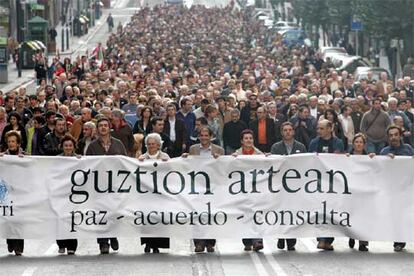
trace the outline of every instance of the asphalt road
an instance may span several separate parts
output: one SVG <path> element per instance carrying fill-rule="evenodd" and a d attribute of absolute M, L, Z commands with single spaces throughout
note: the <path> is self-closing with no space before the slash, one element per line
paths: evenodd
<path fill-rule="evenodd" d="M 194 254 L 191 241 L 171 239 L 171 249 L 161 250 L 161 254 L 145 254 L 138 238 L 134 239 L 120 239 L 120 251 L 106 255 L 99 255 L 98 245 L 95 240 L 80 240 L 77 252 L 75 256 L 59 255 L 57 246 L 53 241 L 25 240 L 25 251 L 23 257 L 16 257 L 6 252 L 6 245 L 4 240 L 0 241 L 0 275 L 21 275 L 25 276 L 36 275 L 89 275 L 149 275 L 158 276 L 171 275 L 184 276 L 188 275 L 195 276 L 207 275 L 222 276 L 261 275 L 267 276 L 280 275 L 336 275 L 414 275 L 414 246 L 410 243 L 406 251 L 399 253 L 392 252 L 392 242 L 372 242 L 369 247 L 371 252 L 361 252 L 348 248 L 347 239 L 337 239 L 334 244 L 336 250 L 332 252 L 322 252 L 316 249 L 316 239 L 299 239 L 295 253 L 277 249 L 276 244 L 276 239 L 264 240 L 265 248 L 262 253 L 244 252 L 241 241 L 218 240 L 215 253 Z"/>

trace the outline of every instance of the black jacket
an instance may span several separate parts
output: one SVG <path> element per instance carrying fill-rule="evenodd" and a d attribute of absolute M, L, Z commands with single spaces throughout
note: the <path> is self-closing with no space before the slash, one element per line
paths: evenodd
<path fill-rule="evenodd" d="M 60 138 L 56 136 L 57 135 L 53 132 L 49 132 L 45 137 L 44 142 L 44 154 L 42 155 L 51 156 L 55 156 L 61 154 L 63 151 L 60 146 Z"/>
<path fill-rule="evenodd" d="M 176 138 L 174 142 L 171 142 L 171 147 L 169 151 L 166 153 L 168 153 L 170 157 L 176 157 L 181 156 L 183 144 L 185 144 L 187 139 L 187 133 L 184 121 L 176 117 L 175 122 L 175 132 Z M 164 133 L 169 136 L 170 132 L 170 124 L 168 118 L 165 120 L 164 129 Z"/>
<path fill-rule="evenodd" d="M 255 120 L 253 121 L 249 124 L 249 128 L 254 132 L 254 145 L 263 151 L 268 152 L 270 151 L 270 147 L 276 142 L 276 137 L 275 124 L 273 120 L 269 118 L 266 118 L 266 132 L 267 142 L 265 146 L 264 147 L 259 145 L 258 132 L 258 128 L 259 120 Z"/>
<path fill-rule="evenodd" d="M 247 124 L 243 121 L 240 120 L 236 122 L 231 121 L 224 124 L 223 132 L 223 136 L 224 148 L 229 147 L 230 147 L 235 150 L 241 147 L 240 135 L 243 130 L 248 128 Z"/>

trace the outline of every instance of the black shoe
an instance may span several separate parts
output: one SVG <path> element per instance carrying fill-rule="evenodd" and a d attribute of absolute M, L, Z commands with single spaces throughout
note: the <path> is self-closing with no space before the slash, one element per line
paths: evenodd
<path fill-rule="evenodd" d="M 111 239 L 110 240 L 110 245 L 113 250 L 116 251 L 119 249 L 119 243 L 117 239 L 115 238 Z"/>
<path fill-rule="evenodd" d="M 263 243 L 264 242 L 259 241 L 261 242 L 255 242 L 253 246 L 253 250 L 256 252 L 258 252 L 264 248 Z"/>
<path fill-rule="evenodd" d="M 158 248 L 153 248 L 153 253 L 155 254 L 159 254 L 160 252 Z"/>
<path fill-rule="evenodd" d="M 151 248 L 150 247 L 147 243 L 144 249 L 145 254 L 146 253 L 150 253 Z"/>
<path fill-rule="evenodd" d="M 213 245 L 207 245 L 206 248 L 208 253 L 212 253 L 215 252 L 215 249 Z"/>
<path fill-rule="evenodd" d="M 362 244 L 360 244 L 359 247 L 359 251 L 366 252 L 368 251 L 368 249 L 366 245 Z"/>
<path fill-rule="evenodd" d="M 100 246 L 100 253 L 103 254 L 109 254 L 109 244 L 107 243 L 101 243 Z"/>
<path fill-rule="evenodd" d="M 278 239 L 277 245 L 278 249 L 284 249 L 285 245 L 285 240 L 283 239 Z"/>
<path fill-rule="evenodd" d="M 355 239 L 351 239 L 351 237 L 348 242 L 348 244 L 350 248 L 354 248 L 355 243 Z"/>
<path fill-rule="evenodd" d="M 394 251 L 397 252 L 402 252 L 404 248 L 402 245 L 397 245 L 395 246 L 394 247 Z"/>
<path fill-rule="evenodd" d="M 8 244 L 8 252 L 11 253 L 15 250 L 14 249 L 12 245 L 10 244 Z"/>
<path fill-rule="evenodd" d="M 295 251 L 295 246 L 294 245 L 292 246 L 288 246 L 287 249 L 289 251 Z"/>

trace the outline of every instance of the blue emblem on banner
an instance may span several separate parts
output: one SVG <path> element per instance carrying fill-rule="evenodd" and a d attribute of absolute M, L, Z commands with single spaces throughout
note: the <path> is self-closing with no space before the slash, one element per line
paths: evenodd
<path fill-rule="evenodd" d="M 5 203 L 6 197 L 7 199 L 8 191 L 7 184 L 1 177 L 0 180 L 0 204 L 1 204 Z"/>

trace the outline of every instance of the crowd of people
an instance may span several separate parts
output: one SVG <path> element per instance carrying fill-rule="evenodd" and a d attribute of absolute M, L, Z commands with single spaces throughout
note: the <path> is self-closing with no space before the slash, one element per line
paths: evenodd
<path fill-rule="evenodd" d="M 27 95 L 24 87 L 0 96 L 0 141 L 2 154 L 55 156 L 100 155 L 126 155 L 140 160 L 153 159 L 167 160 L 171 158 L 199 155 L 217 158 L 221 155 L 270 154 L 286 155 L 309 152 L 378 155 L 414 155 L 412 129 L 414 117 L 413 99 L 414 83 L 408 76 L 394 83 L 385 73 L 376 81 L 371 73 L 357 84 L 350 72 L 337 72 L 330 61 L 324 61 L 317 49 L 305 46 L 286 47 L 277 34 L 270 34 L 262 22 L 255 19 L 253 9 L 236 9 L 233 3 L 224 8 L 161 6 L 140 9 L 131 19 L 130 23 L 111 34 L 105 45 L 99 44 L 92 57 L 85 55 L 73 60 L 56 58 L 37 75 L 39 86 L 35 95 Z M 142 238 L 145 252 L 159 253 L 159 248 L 169 248 L 169 238 Z M 118 239 L 112 237 L 98 240 L 101 254 L 119 249 Z M 216 240 L 194 240 L 195 252 L 214 252 Z M 60 253 L 74 254 L 77 246 L 76 240 L 58 241 Z M 263 249 L 263 239 L 243 239 L 244 251 Z M 8 240 L 9 251 L 21 256 L 23 250 L 24 240 Z M 333 238 L 320 237 L 318 241 L 318 249 L 333 250 Z M 296 240 L 279 238 L 278 247 L 294 251 Z M 368 242 L 360 241 L 358 250 L 367 251 Z M 394 251 L 402 251 L 405 243 L 394 243 Z M 349 245 L 353 247 L 355 241 L 350 239 Z"/>

